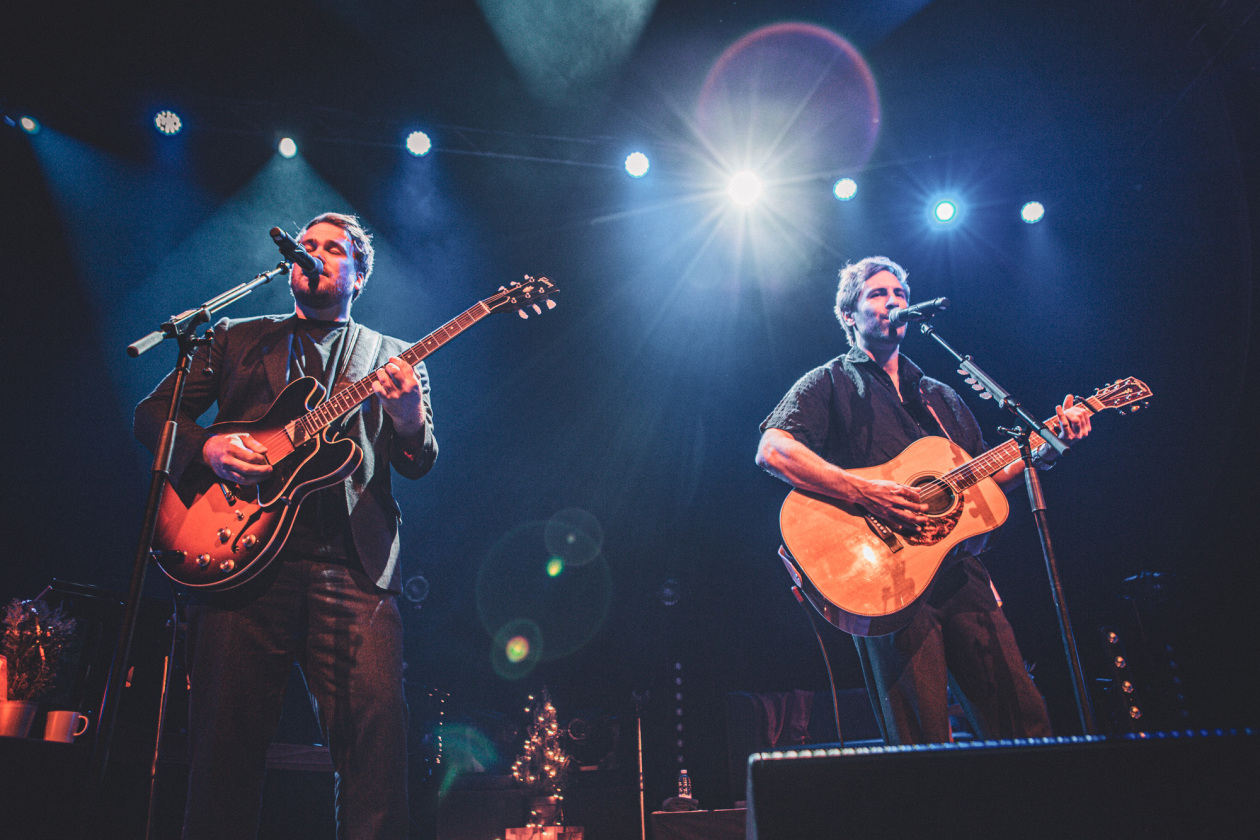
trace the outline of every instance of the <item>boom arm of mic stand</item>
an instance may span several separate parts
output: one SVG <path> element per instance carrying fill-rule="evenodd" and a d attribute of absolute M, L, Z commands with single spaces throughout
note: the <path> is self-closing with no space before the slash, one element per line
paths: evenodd
<path fill-rule="evenodd" d="M 213 313 L 233 303 L 237 300 L 249 294 L 258 286 L 269 282 L 280 274 L 289 272 L 290 267 L 288 262 L 282 262 L 275 268 L 260 274 L 251 280 L 226 291 L 198 307 L 173 316 L 156 330 L 129 345 L 126 352 L 129 356 L 135 358 L 169 338 L 178 338 L 194 330 L 203 323 L 207 323 Z"/>
<path fill-rule="evenodd" d="M 963 356 L 956 351 L 926 322 L 921 325 L 921 331 L 932 338 L 958 361 L 960 370 L 973 380 L 977 388 L 995 400 L 999 406 L 1014 413 L 1033 429 L 1060 455 L 1065 454 L 1069 448 L 1046 424 L 1029 414 L 1017 400 L 973 362 L 970 356 Z"/>

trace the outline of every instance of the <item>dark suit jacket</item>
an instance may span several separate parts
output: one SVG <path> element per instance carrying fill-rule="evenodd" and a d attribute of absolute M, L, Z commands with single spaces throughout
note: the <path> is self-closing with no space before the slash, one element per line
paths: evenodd
<path fill-rule="evenodd" d="M 171 467 L 171 481 L 177 484 L 187 465 L 200 459 L 204 442 L 212 435 L 195 421 L 217 401 L 217 421 L 253 421 L 263 416 L 287 383 L 293 315 L 222 320 L 214 325 L 212 345 L 198 348 L 187 380 Z M 415 368 L 422 387 L 427 421 L 423 435 L 410 440 L 397 435 L 379 400 L 373 395 L 344 421 L 341 436 L 353 439 L 364 450 L 363 462 L 343 484 L 355 548 L 366 572 L 381 588 L 399 592 L 399 509 L 392 494 L 390 465 L 406 478 L 415 479 L 425 474 L 436 460 L 438 449 L 433 430 L 429 380 L 423 362 Z M 346 367 L 333 389 L 358 381 L 410 346 L 351 321 Z M 134 429 L 137 439 L 151 449 L 156 447 L 165 419 L 174 376 L 165 378 L 136 408 Z"/>

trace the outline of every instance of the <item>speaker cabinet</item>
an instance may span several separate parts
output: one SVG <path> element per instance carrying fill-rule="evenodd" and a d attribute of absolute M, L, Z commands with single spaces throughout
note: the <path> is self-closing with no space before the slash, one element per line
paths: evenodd
<path fill-rule="evenodd" d="M 748 762 L 748 840 L 828 840 L 913 837 L 1028 838 L 1229 837 L 1250 836 L 1260 822 L 1254 775 L 1260 762 L 1257 737 L 1249 730 L 1241 734 L 1165 733 L 1134 739 L 1062 738 L 964 744 L 756 754 Z"/>

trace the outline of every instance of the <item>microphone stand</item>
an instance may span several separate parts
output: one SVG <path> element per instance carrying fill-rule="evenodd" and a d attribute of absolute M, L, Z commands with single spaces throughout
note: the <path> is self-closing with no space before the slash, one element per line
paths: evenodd
<path fill-rule="evenodd" d="M 1071 674 L 1080 725 L 1085 735 L 1097 735 L 1097 728 L 1086 689 L 1081 665 L 1057 567 L 1057 560 L 1049 533 L 1045 502 L 1037 469 L 1034 464 L 1030 441 L 1031 430 L 1035 430 L 1061 457 L 1069 448 L 1045 424 L 1031 415 L 1005 390 L 975 364 L 969 356 L 959 355 L 925 320 L 920 327 L 922 333 L 931 337 L 958 361 L 960 372 L 968 383 L 984 397 L 994 399 L 999 406 L 1014 413 L 1027 423 L 1027 428 L 1003 429 L 1017 438 L 1025 465 L 1024 476 L 1030 504 L 1038 532 L 1056 609 L 1061 637 Z"/>
<path fill-rule="evenodd" d="M 104 781 L 121 698 L 120 692 L 126 675 L 147 567 L 151 557 L 160 500 L 169 474 L 171 459 L 178 430 L 177 418 L 193 353 L 197 347 L 210 344 L 213 334 L 202 337 L 195 336 L 197 328 L 209 322 L 214 313 L 248 295 L 256 288 L 289 271 L 289 263 L 281 262 L 278 266 L 215 297 L 198 307 L 173 316 L 157 329 L 127 347 L 128 355 L 135 358 L 167 339 L 175 339 L 178 348 L 173 387 L 165 424 L 154 453 L 150 483 L 141 532 L 106 686 L 101 701 L 90 763 L 88 804 L 96 804 L 104 791 Z M 155 767 L 161 736 L 160 730 L 153 746 Z"/>

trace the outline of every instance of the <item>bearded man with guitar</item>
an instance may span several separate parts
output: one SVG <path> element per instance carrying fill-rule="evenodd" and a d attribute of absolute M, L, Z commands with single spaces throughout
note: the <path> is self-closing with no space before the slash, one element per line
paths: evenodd
<path fill-rule="evenodd" d="M 863 533 L 879 548 L 911 554 L 916 536 L 935 527 L 925 488 L 877 477 L 865 469 L 893 461 L 915 441 L 930 436 L 946 438 L 973 459 L 986 450 L 976 419 L 952 388 L 927 376 L 898 349 L 908 327 L 890 323 L 889 311 L 909 306 L 905 269 L 884 257 L 870 257 L 841 270 L 835 311 L 851 346 L 849 352 L 802 376 L 763 423 L 756 463 L 805 495 L 854 513 Z M 907 605 L 898 630 L 866 622 L 831 622 L 854 633 L 867 687 L 887 744 L 935 743 L 951 741 L 947 695 L 948 678 L 951 674 L 980 736 L 987 738 L 1043 737 L 1052 734 L 1045 704 L 1026 671 L 1012 631 L 996 599 L 987 571 L 976 556 L 982 536 L 960 542 L 948 552 L 923 592 Z M 1060 437 L 1070 444 L 1090 434 L 1090 409 L 1069 395 L 1056 411 Z M 990 476 L 1006 491 L 1020 484 L 1024 461 L 1016 459 Z M 1048 470 L 1057 453 L 1044 443 L 1034 452 L 1037 467 Z M 883 587 L 885 600 L 896 599 L 897 580 Z"/>
<path fill-rule="evenodd" d="M 188 612 L 191 766 L 183 838 L 245 839 L 257 835 L 267 748 L 277 727 L 292 663 L 300 665 L 335 767 L 338 838 L 405 838 L 408 834 L 406 714 L 402 680 L 402 624 L 394 598 L 399 589 L 399 511 L 391 491 L 391 467 L 406 479 L 419 479 L 433 466 L 437 453 L 426 367 L 401 360 L 407 344 L 357 324 L 349 313 L 372 271 L 373 253 L 369 235 L 354 216 L 327 213 L 314 218 L 296 237 L 313 261 L 294 257 L 289 284 L 296 305 L 293 314 L 218 321 L 209 347 L 199 347 L 186 383 L 170 485 L 209 487 L 206 496 L 229 508 L 216 532 L 227 546 L 265 511 L 250 508 L 244 500 L 279 471 L 280 438 L 237 428 L 221 432 L 196 426 L 196 419 L 217 402 L 219 422 L 258 420 L 290 383 L 308 376 L 322 385 L 316 396 L 363 377 L 365 402 L 337 419 L 335 433 L 346 453 L 324 479 L 287 485 L 273 508 L 284 509 L 283 526 L 269 541 L 276 558 L 234 588 L 195 590 Z M 170 376 L 136 408 L 135 429 L 138 440 L 153 449 L 162 430 L 172 385 Z M 189 547 L 188 566 L 230 571 L 235 561 Z M 170 507 L 184 513 L 173 489 Z"/>

